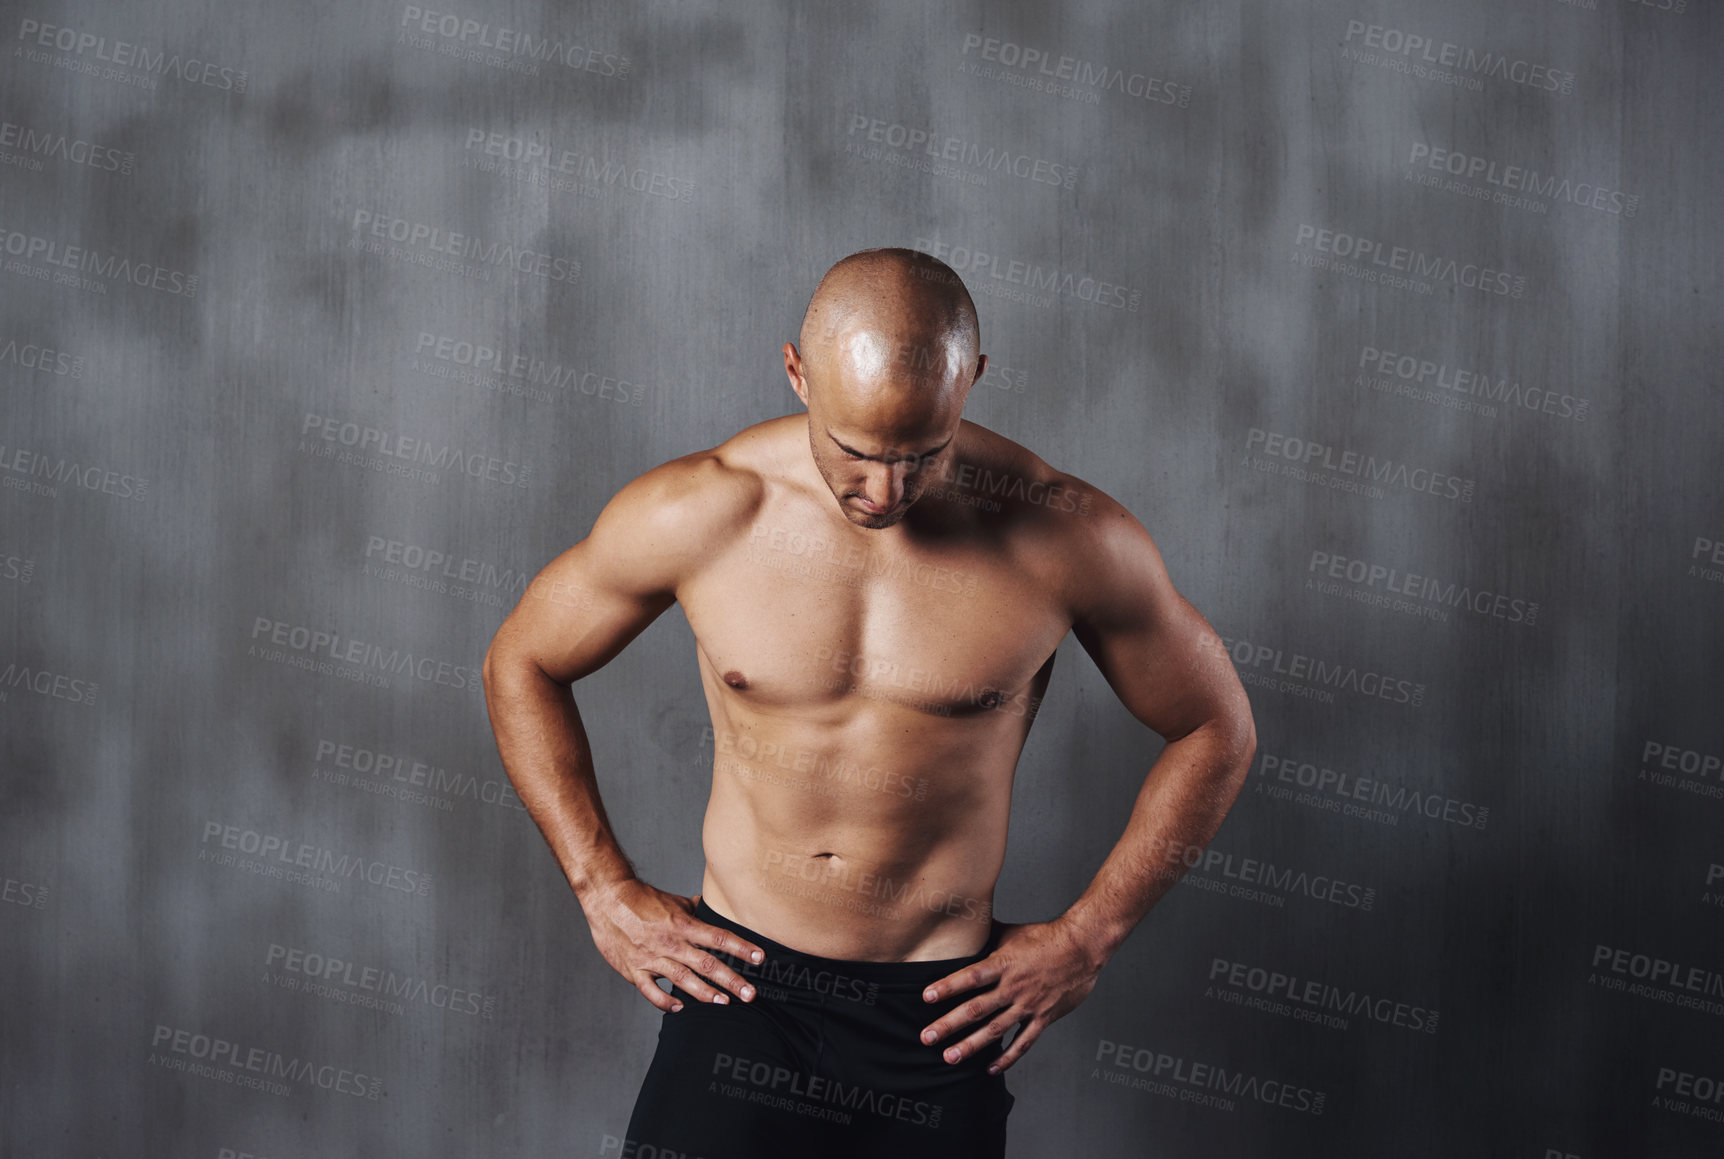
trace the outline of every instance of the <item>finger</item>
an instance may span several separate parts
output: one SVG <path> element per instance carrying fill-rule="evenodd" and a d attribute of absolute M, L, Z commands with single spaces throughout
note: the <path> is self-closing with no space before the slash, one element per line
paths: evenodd
<path fill-rule="evenodd" d="M 1003 968 L 991 954 L 990 957 L 961 969 L 930 984 L 923 992 L 924 1001 L 933 1002 L 946 997 L 966 992 L 996 982 L 1003 972 Z"/>
<path fill-rule="evenodd" d="M 727 930 L 702 922 L 695 918 L 689 917 L 687 926 L 678 922 L 678 931 L 692 943 L 725 951 L 733 956 L 759 964 L 764 961 L 764 950 Z"/>
<path fill-rule="evenodd" d="M 956 1063 L 973 1056 L 993 1042 L 1001 1039 L 1023 1016 L 1008 1008 L 965 1039 L 942 1052 L 942 1058 L 949 1063 Z"/>
<path fill-rule="evenodd" d="M 663 956 L 648 964 L 647 969 L 670 981 L 700 1002 L 725 1004 L 729 1002 L 729 996 L 716 989 L 696 973 L 689 964 L 669 956 Z"/>
<path fill-rule="evenodd" d="M 735 994 L 744 1001 L 751 1001 L 755 994 L 755 988 L 716 956 L 692 942 L 672 953 L 672 957 L 693 968 L 695 977 L 703 982 L 710 981 Z"/>
<path fill-rule="evenodd" d="M 1011 1004 L 997 989 L 977 996 L 959 1005 L 923 1030 L 919 1038 L 926 1045 L 937 1043 L 953 1033 L 980 1022 L 996 1011 Z"/>
<path fill-rule="evenodd" d="M 637 989 L 654 1005 L 662 1011 L 675 1012 L 682 1008 L 682 1003 L 658 987 L 653 976 L 644 971 L 636 971 L 640 976 L 636 980 Z"/>
<path fill-rule="evenodd" d="M 1016 1062 L 1029 1048 L 1039 1035 L 1044 1024 L 1032 1020 L 1022 1026 L 1009 1047 L 988 1068 L 988 1073 L 994 1074 L 1002 1073 Z"/>

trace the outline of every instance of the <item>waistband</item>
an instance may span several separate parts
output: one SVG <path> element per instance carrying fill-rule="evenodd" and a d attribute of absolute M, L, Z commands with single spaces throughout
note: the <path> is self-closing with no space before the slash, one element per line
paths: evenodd
<path fill-rule="evenodd" d="M 762 949 L 766 956 L 765 964 L 757 965 L 742 959 L 737 972 L 752 977 L 767 969 L 776 975 L 786 968 L 816 972 L 825 971 L 884 986 L 919 989 L 947 975 L 985 958 L 997 947 L 1000 931 L 999 921 L 990 918 L 988 938 L 983 948 L 973 955 L 944 959 L 904 961 L 845 960 L 814 955 L 783 945 L 713 910 L 703 897 L 695 904 L 694 915 L 702 921 L 737 934 Z M 736 967 L 738 960 L 726 954 L 732 965 Z"/>

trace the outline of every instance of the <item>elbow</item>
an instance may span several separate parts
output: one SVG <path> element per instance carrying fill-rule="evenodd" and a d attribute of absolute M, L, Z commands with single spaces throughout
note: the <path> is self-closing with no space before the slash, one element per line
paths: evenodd
<path fill-rule="evenodd" d="M 489 646 L 480 666 L 482 687 L 488 704 L 496 704 L 500 697 L 531 694 L 541 684 L 554 685 L 560 683 L 546 671 L 532 653 L 518 648 L 511 650 L 509 643 L 499 636 Z"/>
<path fill-rule="evenodd" d="M 483 688 L 488 702 L 494 697 L 508 665 L 507 652 L 499 648 L 498 641 L 494 638 L 488 647 L 481 664 L 481 676 Z"/>
<path fill-rule="evenodd" d="M 1248 714 L 1245 720 L 1244 731 L 1238 745 L 1236 770 L 1236 782 L 1239 787 L 1243 787 L 1254 761 L 1257 749 L 1257 742 L 1254 723 Z"/>
<path fill-rule="evenodd" d="M 1257 737 L 1254 717 L 1247 699 L 1235 714 L 1232 723 L 1233 742 L 1236 747 L 1237 761 L 1242 779 L 1253 763 L 1257 749 Z"/>
<path fill-rule="evenodd" d="M 1234 716 L 1232 731 L 1239 753 L 1239 759 L 1243 765 L 1249 767 L 1256 753 L 1257 739 L 1254 716 L 1247 700 Z"/>
<path fill-rule="evenodd" d="M 1230 785 L 1236 793 L 1243 785 L 1256 756 L 1257 740 L 1254 718 L 1247 698 L 1241 694 L 1234 706 L 1217 720 L 1217 735 L 1223 750 L 1221 765 L 1227 772 Z"/>

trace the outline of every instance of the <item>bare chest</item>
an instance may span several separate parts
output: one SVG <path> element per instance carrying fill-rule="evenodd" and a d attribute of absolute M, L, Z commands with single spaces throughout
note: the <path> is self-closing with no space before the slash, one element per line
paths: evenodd
<path fill-rule="evenodd" d="M 790 521 L 766 517 L 716 558 L 679 595 L 711 675 L 760 708 L 810 708 L 852 699 L 887 701 L 939 716 L 972 715 L 1022 701 L 1023 694 L 1069 627 L 1040 572 L 1004 550 L 972 545 L 879 548 L 858 536 L 803 530 Z"/>

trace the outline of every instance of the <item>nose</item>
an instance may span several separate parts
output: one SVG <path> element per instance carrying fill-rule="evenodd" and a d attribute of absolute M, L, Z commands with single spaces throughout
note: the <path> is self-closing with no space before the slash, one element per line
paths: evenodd
<path fill-rule="evenodd" d="M 891 464 L 870 464 L 865 475 L 860 497 L 869 505 L 879 510 L 887 510 L 897 505 L 905 494 L 905 480 L 910 468 L 906 462 Z"/>

